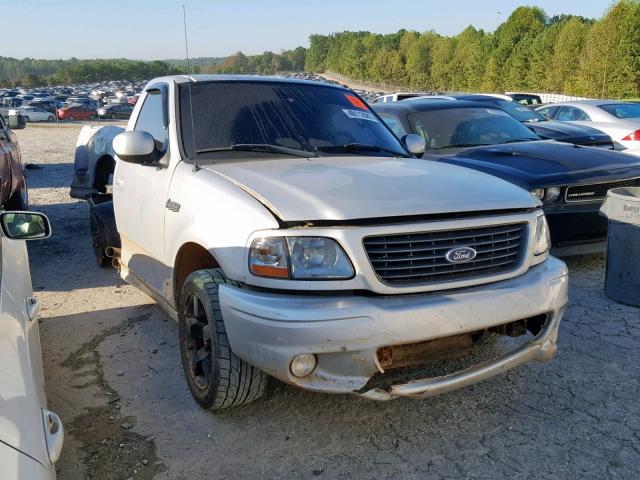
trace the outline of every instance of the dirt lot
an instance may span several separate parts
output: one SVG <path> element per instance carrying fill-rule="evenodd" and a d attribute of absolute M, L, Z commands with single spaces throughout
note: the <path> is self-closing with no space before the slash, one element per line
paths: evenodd
<path fill-rule="evenodd" d="M 400 400 L 377 404 L 353 397 L 312 394 L 285 387 L 264 400 L 235 411 L 215 415 L 200 409 L 190 397 L 180 368 L 176 324 L 147 297 L 121 281 L 113 270 L 100 270 L 94 263 L 90 249 L 87 204 L 68 198 L 75 142 L 80 126 L 30 126 L 18 133 L 25 161 L 44 167 L 28 171 L 32 207 L 50 215 L 54 233 L 50 240 L 29 244 L 33 284 L 42 305 L 41 324 L 48 398 L 52 409 L 61 415 L 68 433 L 59 469 L 59 480 L 77 479 L 317 478 L 400 478 L 404 479 L 441 478 L 542 478 L 638 478 L 640 464 L 640 310 L 609 301 L 602 292 L 604 265 L 601 255 L 571 260 L 571 303 L 560 330 L 560 349 L 557 358 L 547 365 L 532 364 L 473 387 L 426 401 Z"/>

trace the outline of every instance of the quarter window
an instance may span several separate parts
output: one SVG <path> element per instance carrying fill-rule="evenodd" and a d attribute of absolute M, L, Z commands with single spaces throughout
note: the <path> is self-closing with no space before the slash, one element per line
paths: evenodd
<path fill-rule="evenodd" d="M 145 131 L 153 136 L 159 148 L 162 148 L 168 138 L 166 128 L 163 122 L 163 108 L 164 108 L 162 95 L 159 90 L 151 90 L 148 94 L 143 104 L 135 126 L 134 130 L 139 131 Z"/>

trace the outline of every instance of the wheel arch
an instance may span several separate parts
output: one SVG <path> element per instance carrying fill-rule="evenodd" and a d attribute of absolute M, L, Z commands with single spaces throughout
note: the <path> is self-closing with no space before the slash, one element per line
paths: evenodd
<path fill-rule="evenodd" d="M 174 262 L 173 275 L 173 298 L 176 306 L 178 303 L 178 298 L 187 277 L 195 271 L 204 269 L 217 268 L 221 268 L 219 262 L 211 252 L 199 244 L 191 241 L 182 245 L 178 251 Z"/>
<path fill-rule="evenodd" d="M 93 183 L 93 188 L 102 193 L 106 193 L 106 187 L 110 175 L 114 173 L 115 167 L 115 160 L 111 154 L 105 153 L 98 158 L 95 165 Z"/>

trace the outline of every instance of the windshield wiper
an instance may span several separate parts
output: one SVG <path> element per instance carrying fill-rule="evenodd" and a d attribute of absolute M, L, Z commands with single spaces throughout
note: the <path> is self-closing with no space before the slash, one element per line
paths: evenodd
<path fill-rule="evenodd" d="M 497 145 L 503 144 L 514 143 L 522 142 L 535 141 L 539 139 L 533 138 L 515 138 L 517 139 L 513 139 L 507 140 L 497 143 Z"/>
<path fill-rule="evenodd" d="M 491 145 L 493 144 L 483 143 L 461 143 L 457 144 L 454 144 L 431 148 L 430 150 L 438 150 L 454 148 L 462 148 L 471 147 L 486 146 Z"/>
<path fill-rule="evenodd" d="M 319 156 L 316 152 L 270 144 L 236 144 L 225 147 L 215 147 L 196 150 L 196 154 L 215 152 L 241 151 L 252 152 L 259 152 L 290 155 L 305 158 L 310 158 Z"/>
<path fill-rule="evenodd" d="M 395 156 L 407 157 L 406 153 L 400 152 L 373 144 L 355 143 L 349 143 L 342 145 L 320 146 L 315 148 L 319 151 L 333 153 L 331 152 L 346 152 L 384 152 L 389 153 Z"/>

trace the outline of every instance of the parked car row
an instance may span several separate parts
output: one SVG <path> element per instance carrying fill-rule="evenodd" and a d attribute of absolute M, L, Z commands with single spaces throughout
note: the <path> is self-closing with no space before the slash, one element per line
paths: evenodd
<path fill-rule="evenodd" d="M 110 118 L 127 119 L 140 95 L 144 82 L 130 82 L 114 81 L 97 84 L 56 87 L 48 89 L 0 89 L 0 115 L 5 116 L 19 114 L 24 116 L 26 121 L 45 121 L 64 120 L 89 120 L 97 117 L 102 118 Z"/>

